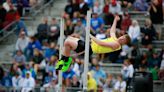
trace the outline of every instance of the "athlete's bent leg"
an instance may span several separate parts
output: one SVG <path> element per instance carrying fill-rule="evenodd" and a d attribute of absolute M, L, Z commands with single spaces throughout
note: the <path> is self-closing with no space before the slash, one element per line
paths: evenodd
<path fill-rule="evenodd" d="M 62 70 L 64 72 L 68 70 L 71 64 L 72 60 L 71 56 L 70 58 L 71 51 L 75 50 L 78 46 L 78 41 L 79 39 L 73 37 L 69 37 L 65 40 L 63 50 L 63 55 L 59 61 L 58 62 L 56 66 L 57 71 L 58 70 Z"/>
<path fill-rule="evenodd" d="M 69 37 L 65 40 L 64 44 L 64 48 L 63 55 L 67 57 L 71 56 L 70 55 L 70 52 L 73 51 L 78 47 L 78 43 L 79 39 L 77 39 L 79 38 Z"/>

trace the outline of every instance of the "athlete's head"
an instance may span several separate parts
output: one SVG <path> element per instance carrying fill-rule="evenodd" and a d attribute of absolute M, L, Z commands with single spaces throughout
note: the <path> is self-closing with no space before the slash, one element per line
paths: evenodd
<path fill-rule="evenodd" d="M 131 42 L 130 36 L 126 34 L 127 35 L 124 35 L 118 38 L 118 40 L 121 45 L 128 44 Z"/>

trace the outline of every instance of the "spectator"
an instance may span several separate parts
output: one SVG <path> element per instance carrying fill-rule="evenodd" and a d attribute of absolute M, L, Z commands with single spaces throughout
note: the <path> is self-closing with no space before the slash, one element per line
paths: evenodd
<path fill-rule="evenodd" d="M 86 14 L 87 16 L 87 10 L 88 12 L 89 8 L 88 4 L 83 1 L 85 0 L 79 0 L 79 7 L 80 17 L 83 19 L 85 19 Z"/>
<path fill-rule="evenodd" d="M 6 71 L 4 74 L 4 75 L 1 82 L 2 86 L 8 87 L 12 87 L 12 77 L 8 74 L 10 73 Z"/>
<path fill-rule="evenodd" d="M 148 61 L 148 67 L 153 76 L 153 80 L 157 80 L 158 78 L 158 72 L 160 61 L 160 59 L 157 52 L 153 52 L 152 56 L 149 56 Z"/>
<path fill-rule="evenodd" d="M 80 87 L 80 83 L 78 78 L 79 77 L 75 76 L 72 78 L 71 87 L 76 87 L 76 88 Z M 76 91 L 78 90 L 74 90 L 72 91 Z"/>
<path fill-rule="evenodd" d="M 11 1 L 12 0 L 5 0 L 7 1 L 3 3 L 3 5 L 4 9 L 8 12 L 12 10 L 16 10 L 16 6 L 15 8 L 14 6 Z"/>
<path fill-rule="evenodd" d="M 67 5 L 65 7 L 65 12 L 64 16 L 66 16 L 68 14 L 71 19 L 72 19 L 74 12 L 78 11 L 79 9 L 78 4 L 75 3 L 75 0 L 68 0 L 67 3 Z"/>
<path fill-rule="evenodd" d="M 134 20 L 133 19 L 132 23 L 129 28 L 128 33 L 131 39 L 132 43 L 133 44 L 137 44 L 140 38 L 140 27 L 138 23 L 138 21 Z"/>
<path fill-rule="evenodd" d="M 138 11 L 147 11 L 148 7 L 148 2 L 147 4 L 146 0 L 136 0 L 133 5 L 134 9 Z"/>
<path fill-rule="evenodd" d="M 102 7 L 101 9 L 100 5 L 98 1 L 95 1 L 94 4 L 93 9 L 92 9 L 95 14 L 95 12 L 99 15 L 103 14 L 102 13 Z"/>
<path fill-rule="evenodd" d="M 151 67 L 149 71 L 152 73 L 153 80 L 158 80 L 158 66 L 156 66 L 152 68 Z"/>
<path fill-rule="evenodd" d="M 95 79 L 98 86 L 101 87 L 103 86 L 101 81 L 100 80 L 102 79 L 106 79 L 106 74 L 104 70 L 103 71 L 98 63 L 95 67 L 94 71 L 93 69 L 92 71 L 94 79 Z"/>
<path fill-rule="evenodd" d="M 98 34 L 97 33 L 101 31 L 99 30 L 103 30 L 104 24 L 104 22 L 102 18 L 98 16 L 98 14 L 97 13 L 93 13 L 93 15 L 91 19 L 91 29 L 94 34 Z"/>
<path fill-rule="evenodd" d="M 98 59 L 98 57 L 94 56 L 96 57 L 92 56 L 94 57 L 90 58 L 91 60 L 90 61 L 91 65 L 89 69 L 90 71 L 95 69 L 95 66 L 99 64 Z"/>
<path fill-rule="evenodd" d="M 50 56 L 57 55 L 58 54 L 58 50 L 56 48 L 56 44 L 52 42 L 51 44 L 50 42 L 50 46 L 45 49 L 45 51 L 44 56 L 46 60 L 48 60 L 52 57 Z"/>
<path fill-rule="evenodd" d="M 17 38 L 16 46 L 16 50 L 21 50 L 23 53 L 25 50 L 25 49 L 27 46 L 29 42 L 29 38 L 26 36 L 24 31 L 21 31 L 18 39 Z"/>
<path fill-rule="evenodd" d="M 4 27 L 10 24 L 15 21 L 16 23 L 17 19 L 18 21 L 20 17 L 17 11 L 13 10 L 12 10 L 8 12 L 7 11 L 5 18 L 5 22 L 3 23 L 3 27 Z M 21 30 L 16 30 L 16 32 L 19 31 Z M 9 30 L 8 29 L 8 31 L 9 31 Z"/>
<path fill-rule="evenodd" d="M 144 66 L 148 66 L 148 62 L 147 59 L 148 61 L 148 56 L 146 52 L 142 52 L 144 53 L 141 55 L 141 64 L 139 65 Z"/>
<path fill-rule="evenodd" d="M 58 82 L 57 77 L 53 77 L 52 79 L 53 80 L 48 83 L 44 85 L 43 86 L 43 87 L 46 92 L 57 92 L 59 90 L 59 86 L 57 82 L 57 80 Z M 41 90 L 41 92 L 42 92 L 42 91 Z"/>
<path fill-rule="evenodd" d="M 150 18 L 153 24 L 163 24 L 163 14 L 162 7 L 162 3 L 159 2 L 159 0 L 152 0 L 151 3 L 151 4 L 149 8 Z"/>
<path fill-rule="evenodd" d="M 108 14 L 109 12 L 109 0 L 105 0 L 105 4 L 103 8 L 103 12 L 104 14 Z"/>
<path fill-rule="evenodd" d="M 23 20 L 19 19 L 17 21 L 17 29 L 16 34 L 18 35 L 23 31 L 24 31 L 26 36 L 28 36 L 28 31 L 25 24 Z"/>
<path fill-rule="evenodd" d="M 24 68 L 26 61 L 26 59 L 21 50 L 18 50 L 16 53 L 16 54 L 13 59 L 13 62 L 17 64 L 21 69 L 25 69 Z"/>
<path fill-rule="evenodd" d="M 74 31 L 74 27 L 70 19 L 66 20 L 66 21 L 64 29 L 64 32 L 65 36 L 71 35 Z"/>
<path fill-rule="evenodd" d="M 33 54 L 33 51 L 35 48 L 39 50 L 40 52 L 42 49 L 42 47 L 40 42 L 39 42 L 34 36 L 30 37 L 30 40 L 27 47 L 25 52 L 27 59 L 27 61 L 31 60 L 29 59 L 32 58 Z"/>
<path fill-rule="evenodd" d="M 54 17 L 53 19 L 52 17 L 51 24 L 49 27 L 49 35 L 48 33 L 49 37 L 49 39 L 48 37 L 49 42 L 57 42 L 58 38 L 60 34 L 60 29 L 58 23 L 57 25 L 57 21 Z"/>
<path fill-rule="evenodd" d="M 74 64 L 73 65 L 73 69 L 72 69 L 75 73 L 77 76 L 78 77 L 80 77 L 81 72 L 80 69 L 80 65 L 81 63 L 79 58 L 76 58 Z"/>
<path fill-rule="evenodd" d="M 127 84 L 126 91 L 127 89 L 130 84 L 133 77 L 134 71 L 133 65 L 131 63 L 130 59 L 128 59 L 124 61 L 124 64 L 122 72 L 123 76 L 122 74 L 122 80 L 124 78 L 127 82 Z"/>
<path fill-rule="evenodd" d="M 49 71 L 53 72 L 54 75 L 56 75 L 55 71 L 55 67 L 54 67 L 58 59 L 58 57 L 56 56 L 51 56 L 50 61 L 47 63 L 46 68 L 46 72 L 51 72 Z"/>
<path fill-rule="evenodd" d="M 32 92 L 33 88 L 34 90 L 35 84 L 35 80 L 32 76 L 31 78 L 31 72 L 27 71 L 29 72 L 26 72 L 26 77 L 23 79 L 22 88 L 21 92 Z"/>
<path fill-rule="evenodd" d="M 34 68 L 36 73 L 37 73 L 39 68 L 40 68 L 40 65 L 42 61 L 44 58 L 43 56 L 38 49 L 34 49 L 34 56 L 32 57 L 32 61 L 34 64 Z"/>
<path fill-rule="evenodd" d="M 20 72 L 16 72 L 16 73 L 12 78 L 12 83 L 14 90 L 12 91 L 17 92 L 17 91 L 20 92 L 22 85 L 22 81 L 23 83 L 22 78 L 19 73 Z"/>
<path fill-rule="evenodd" d="M 122 67 L 121 72 L 123 79 L 124 80 L 128 80 L 128 71 L 129 73 L 128 68 L 128 61 L 125 60 Z"/>
<path fill-rule="evenodd" d="M 101 39 L 101 40 L 106 38 L 107 36 L 104 30 L 101 30 L 96 34 L 96 38 Z"/>
<path fill-rule="evenodd" d="M 43 84 L 47 84 L 51 82 L 54 77 L 57 77 L 53 75 L 53 71 L 49 71 L 48 74 L 44 79 Z"/>
<path fill-rule="evenodd" d="M 131 9 L 133 4 L 136 0 L 123 0 L 121 3 L 122 7 L 130 10 Z"/>
<path fill-rule="evenodd" d="M 158 38 L 157 35 L 157 33 L 153 25 L 152 24 L 151 20 L 150 19 L 146 19 L 145 22 L 145 26 L 142 28 L 141 29 L 142 34 L 143 34 L 142 38 L 142 42 L 141 42 L 144 47 L 146 47 L 152 43 L 152 41 Z"/>
<path fill-rule="evenodd" d="M 160 59 L 157 52 L 155 50 L 152 55 L 149 55 L 148 60 L 148 67 L 151 68 L 157 67 L 158 69 L 160 66 Z"/>
<path fill-rule="evenodd" d="M 91 73 L 89 72 L 88 71 L 87 78 L 87 84 L 88 92 L 97 92 L 97 84 L 95 79 L 93 78 Z"/>
<path fill-rule="evenodd" d="M 20 73 L 18 74 L 22 75 L 22 71 L 21 70 L 18 66 L 17 64 L 12 64 L 12 66 L 10 68 L 10 73 L 9 71 L 10 75 L 11 76 L 13 77 L 16 73 Z"/>
<path fill-rule="evenodd" d="M 133 67 L 131 59 L 130 59 L 126 61 L 128 65 L 128 81 L 131 81 L 132 78 L 134 73 L 134 67 Z M 127 84 L 128 86 L 128 83 Z"/>
<path fill-rule="evenodd" d="M 23 78 L 28 77 L 26 75 L 29 71 L 30 73 L 30 77 L 36 78 L 36 72 L 35 71 L 30 64 L 27 64 L 25 68 L 22 72 L 22 76 Z"/>
<path fill-rule="evenodd" d="M 116 14 L 122 15 L 121 7 L 120 3 L 115 0 L 111 0 L 109 7 L 110 14 L 111 13 L 115 15 Z"/>
<path fill-rule="evenodd" d="M 73 15 L 72 21 L 73 25 L 76 25 L 80 17 L 79 16 L 79 12 L 74 12 Z"/>
<path fill-rule="evenodd" d="M 117 77 L 117 81 L 114 87 L 114 92 L 126 92 L 126 82 L 124 80 L 123 82 L 122 75 L 118 75 Z"/>
<path fill-rule="evenodd" d="M 44 16 L 43 21 L 42 23 L 38 25 L 37 30 L 37 34 L 36 34 L 40 42 L 42 43 L 43 40 L 47 39 L 48 31 L 49 26 L 48 23 L 48 19 L 49 18 L 45 17 Z"/>
<path fill-rule="evenodd" d="M 79 36 L 83 41 L 85 38 L 85 28 L 83 24 L 82 23 L 81 19 L 79 19 L 78 18 L 77 23 L 74 29 L 74 34 L 75 32 L 78 36 L 79 34 Z"/>
<path fill-rule="evenodd" d="M 125 12 L 123 16 L 123 18 L 121 24 L 121 31 L 126 31 L 124 32 L 128 31 L 130 24 L 131 26 L 132 21 L 130 15 L 129 16 L 128 12 Z"/>
<path fill-rule="evenodd" d="M 104 88 L 103 92 L 113 92 L 114 84 L 115 86 L 115 81 L 112 74 L 108 74 L 108 76 L 106 80 L 104 80 L 105 84 L 103 86 L 103 90 Z"/>

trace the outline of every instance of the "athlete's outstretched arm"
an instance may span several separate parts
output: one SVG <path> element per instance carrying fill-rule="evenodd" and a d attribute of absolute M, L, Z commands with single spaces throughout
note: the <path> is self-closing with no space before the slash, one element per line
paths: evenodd
<path fill-rule="evenodd" d="M 116 15 L 113 23 L 111 28 L 107 29 L 107 33 L 110 33 L 111 38 L 112 37 L 116 37 L 116 31 L 117 21 L 121 20 L 120 19 L 120 17 Z"/>
<path fill-rule="evenodd" d="M 120 45 L 114 42 L 104 42 L 96 38 L 90 34 L 91 41 L 93 41 L 99 45 L 107 47 L 114 49 L 117 49 L 119 46 Z"/>

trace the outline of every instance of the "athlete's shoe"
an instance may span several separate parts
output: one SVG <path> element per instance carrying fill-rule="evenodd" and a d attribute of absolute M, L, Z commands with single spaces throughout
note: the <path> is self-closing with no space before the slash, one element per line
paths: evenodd
<path fill-rule="evenodd" d="M 63 68 L 64 64 L 65 61 L 63 60 L 59 60 L 56 64 L 55 69 L 57 70 L 61 70 Z"/>
<path fill-rule="evenodd" d="M 66 72 L 69 68 L 72 62 L 72 58 L 70 57 L 69 56 L 68 61 L 65 61 L 63 67 L 62 65 L 62 70 L 61 68 L 62 72 Z"/>

